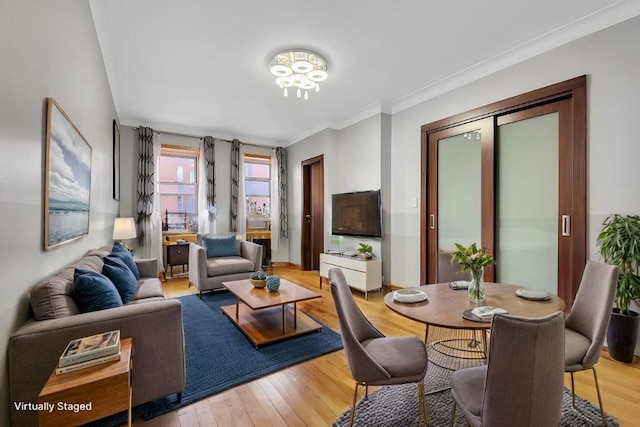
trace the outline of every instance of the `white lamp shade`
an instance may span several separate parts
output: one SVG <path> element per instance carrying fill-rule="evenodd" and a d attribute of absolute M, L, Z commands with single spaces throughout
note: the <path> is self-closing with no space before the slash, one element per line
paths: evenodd
<path fill-rule="evenodd" d="M 133 218 L 116 218 L 114 223 L 113 240 L 119 240 L 132 239 L 137 237 L 135 223 Z"/>

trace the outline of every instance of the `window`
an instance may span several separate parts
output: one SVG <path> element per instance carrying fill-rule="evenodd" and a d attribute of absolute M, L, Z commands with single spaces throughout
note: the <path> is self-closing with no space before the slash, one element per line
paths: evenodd
<path fill-rule="evenodd" d="M 186 231 L 197 231 L 197 175 L 198 153 L 197 148 L 168 146 L 162 145 L 159 167 L 160 193 L 160 206 L 162 218 L 163 231 L 175 230 Z"/>
<path fill-rule="evenodd" d="M 270 219 L 270 196 L 271 184 L 270 180 L 271 172 L 271 159 L 267 156 L 245 155 L 244 160 L 245 191 L 246 203 L 246 207 L 247 229 L 263 229 L 269 227 Z"/>

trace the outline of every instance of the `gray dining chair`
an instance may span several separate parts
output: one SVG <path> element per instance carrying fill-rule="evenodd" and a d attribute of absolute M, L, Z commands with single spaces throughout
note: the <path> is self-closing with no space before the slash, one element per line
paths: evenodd
<path fill-rule="evenodd" d="M 592 369 L 603 425 L 605 425 L 605 416 L 595 366 L 599 359 L 610 319 L 618 277 L 618 268 L 604 263 L 593 261 L 588 261 L 583 274 L 580 285 L 570 312 L 565 319 L 565 372 L 571 373 L 572 403 L 575 408 L 574 372 Z"/>
<path fill-rule="evenodd" d="M 429 420 L 424 391 L 424 380 L 427 369 L 428 362 L 425 344 L 417 337 L 412 336 L 394 337 L 386 337 L 375 328 L 363 314 L 355 302 L 342 270 L 335 268 L 328 272 L 333 297 L 340 325 L 342 341 L 350 370 L 355 381 L 355 386 L 351 408 L 350 427 L 354 422 L 357 396 L 359 386 L 365 386 L 365 396 L 368 396 L 368 385 L 390 385 L 410 383 L 418 383 L 418 407 L 419 425 L 422 426 L 423 419 L 428 426 Z"/>
<path fill-rule="evenodd" d="M 458 407 L 472 427 L 483 426 L 499 427 L 514 426 L 556 426 L 560 423 L 564 385 L 564 315 L 561 311 L 541 318 L 526 318 L 507 315 L 495 315 L 492 322 L 490 345 L 487 365 L 463 369 L 453 372 L 451 379 L 451 396 L 454 401 L 451 418 L 451 427 L 455 421 L 456 407 Z"/>

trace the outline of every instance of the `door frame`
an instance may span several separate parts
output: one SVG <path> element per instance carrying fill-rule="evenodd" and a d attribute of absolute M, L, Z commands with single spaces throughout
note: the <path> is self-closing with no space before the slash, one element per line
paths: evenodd
<path fill-rule="evenodd" d="M 324 156 L 320 155 L 301 162 L 302 170 L 302 191 L 303 195 L 302 199 L 301 236 L 301 267 L 302 271 L 319 269 L 319 254 L 324 251 Z M 308 221 L 307 215 L 310 215 L 310 221 Z"/>
<path fill-rule="evenodd" d="M 430 216 L 433 212 L 433 206 L 437 206 L 437 196 L 428 184 L 434 177 L 429 162 L 437 153 L 430 150 L 430 141 L 437 132 L 489 118 L 496 123 L 498 117 L 561 100 L 567 99 L 570 105 L 568 119 L 560 127 L 567 130 L 565 136 L 570 142 L 567 155 L 560 159 L 560 167 L 566 171 L 567 183 L 572 189 L 563 204 L 569 210 L 565 213 L 571 216 L 571 236 L 559 243 L 559 250 L 564 249 L 566 256 L 557 268 L 564 268 L 561 282 L 559 274 L 558 294 L 566 303 L 567 308 L 571 308 L 586 262 L 586 75 L 575 78 L 516 96 L 422 126 L 421 131 L 421 187 L 420 248 L 421 252 L 420 275 L 421 283 L 429 283 L 429 278 L 434 277 L 433 264 L 429 259 L 429 248 L 434 235 L 430 231 Z M 485 147 L 483 143 L 483 160 Z"/>

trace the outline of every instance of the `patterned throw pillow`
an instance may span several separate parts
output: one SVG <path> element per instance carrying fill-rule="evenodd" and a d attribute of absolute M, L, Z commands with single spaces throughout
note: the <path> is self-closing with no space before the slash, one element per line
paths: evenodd
<path fill-rule="evenodd" d="M 92 271 L 79 269 L 75 269 L 74 274 L 74 282 L 72 296 L 80 311 L 84 313 L 123 306 L 121 298 L 114 284 L 105 276 L 99 273 Z"/>

